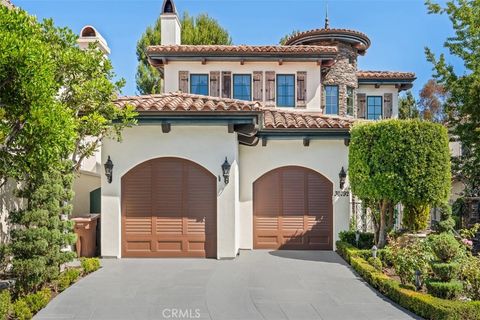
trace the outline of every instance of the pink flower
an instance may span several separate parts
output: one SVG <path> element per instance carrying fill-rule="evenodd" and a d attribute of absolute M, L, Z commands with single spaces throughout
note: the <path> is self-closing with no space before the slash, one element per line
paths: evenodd
<path fill-rule="evenodd" d="M 462 239 L 462 243 L 465 245 L 470 247 L 473 246 L 473 242 L 470 240 L 466 239 Z"/>

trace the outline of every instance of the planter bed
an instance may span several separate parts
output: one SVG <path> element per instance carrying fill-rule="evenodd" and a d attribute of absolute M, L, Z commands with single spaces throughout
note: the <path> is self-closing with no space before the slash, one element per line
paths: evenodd
<path fill-rule="evenodd" d="M 347 243 L 339 241 L 337 244 L 337 251 L 352 267 L 358 274 L 372 286 L 389 298 L 403 307 L 426 319 L 439 320 L 449 320 L 453 319 L 464 320 L 469 320 L 480 319 L 480 301 L 468 301 L 470 302 L 448 300 L 437 298 L 425 293 L 419 292 L 405 288 L 397 281 L 391 278 L 368 263 L 363 257 L 364 252 Z"/>

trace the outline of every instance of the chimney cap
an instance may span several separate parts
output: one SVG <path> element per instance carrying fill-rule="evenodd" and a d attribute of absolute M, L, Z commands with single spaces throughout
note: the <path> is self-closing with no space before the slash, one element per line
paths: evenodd
<path fill-rule="evenodd" d="M 174 3 L 173 0 L 164 0 L 164 2 L 162 6 L 162 14 L 177 14 L 176 8 Z"/>
<path fill-rule="evenodd" d="M 94 27 L 90 25 L 85 25 L 80 32 L 79 38 L 78 38 L 77 42 L 82 45 L 86 48 L 86 46 L 87 48 L 89 43 L 98 42 L 100 46 L 99 46 L 102 51 L 106 54 L 110 54 L 110 49 L 106 41 L 103 37 Z"/>

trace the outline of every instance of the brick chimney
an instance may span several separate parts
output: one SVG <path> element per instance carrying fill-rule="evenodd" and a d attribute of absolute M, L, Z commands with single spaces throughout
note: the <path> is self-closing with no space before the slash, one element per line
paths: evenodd
<path fill-rule="evenodd" d="M 161 21 L 161 45 L 181 45 L 181 26 L 173 0 L 164 0 L 162 8 L 162 12 L 160 17 Z"/>
<path fill-rule="evenodd" d="M 106 55 L 110 55 L 110 49 L 106 41 L 96 29 L 92 26 L 86 25 L 88 26 L 83 27 L 80 33 L 80 35 L 77 41 L 77 42 L 80 47 L 80 48 L 84 49 L 88 48 L 89 44 L 92 43 L 97 43 L 98 48 Z"/>

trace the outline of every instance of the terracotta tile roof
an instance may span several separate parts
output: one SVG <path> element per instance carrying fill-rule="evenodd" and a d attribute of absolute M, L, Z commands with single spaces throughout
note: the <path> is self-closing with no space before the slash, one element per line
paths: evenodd
<path fill-rule="evenodd" d="M 241 45 L 160 45 L 156 46 L 149 46 L 147 50 L 147 54 L 208 54 L 216 54 L 220 55 L 233 54 L 237 55 L 248 54 L 334 54 L 338 51 L 336 46 L 275 46 L 263 46 Z"/>
<path fill-rule="evenodd" d="M 368 79 L 391 80 L 412 80 L 412 81 L 416 79 L 416 77 L 415 73 L 411 72 L 407 72 L 387 71 L 358 71 L 356 76 L 360 79 Z"/>
<path fill-rule="evenodd" d="M 150 112 L 245 112 L 249 111 L 254 112 L 263 113 L 263 127 L 267 129 L 349 129 L 353 124 L 355 120 L 351 118 L 346 118 L 329 116 L 318 113 L 290 110 L 282 110 L 270 107 L 264 107 L 260 102 L 245 101 L 207 96 L 186 94 L 179 92 L 165 94 L 122 97 L 118 99 L 113 103 L 121 109 L 127 105 L 133 105 L 139 113 L 146 114 Z"/>

